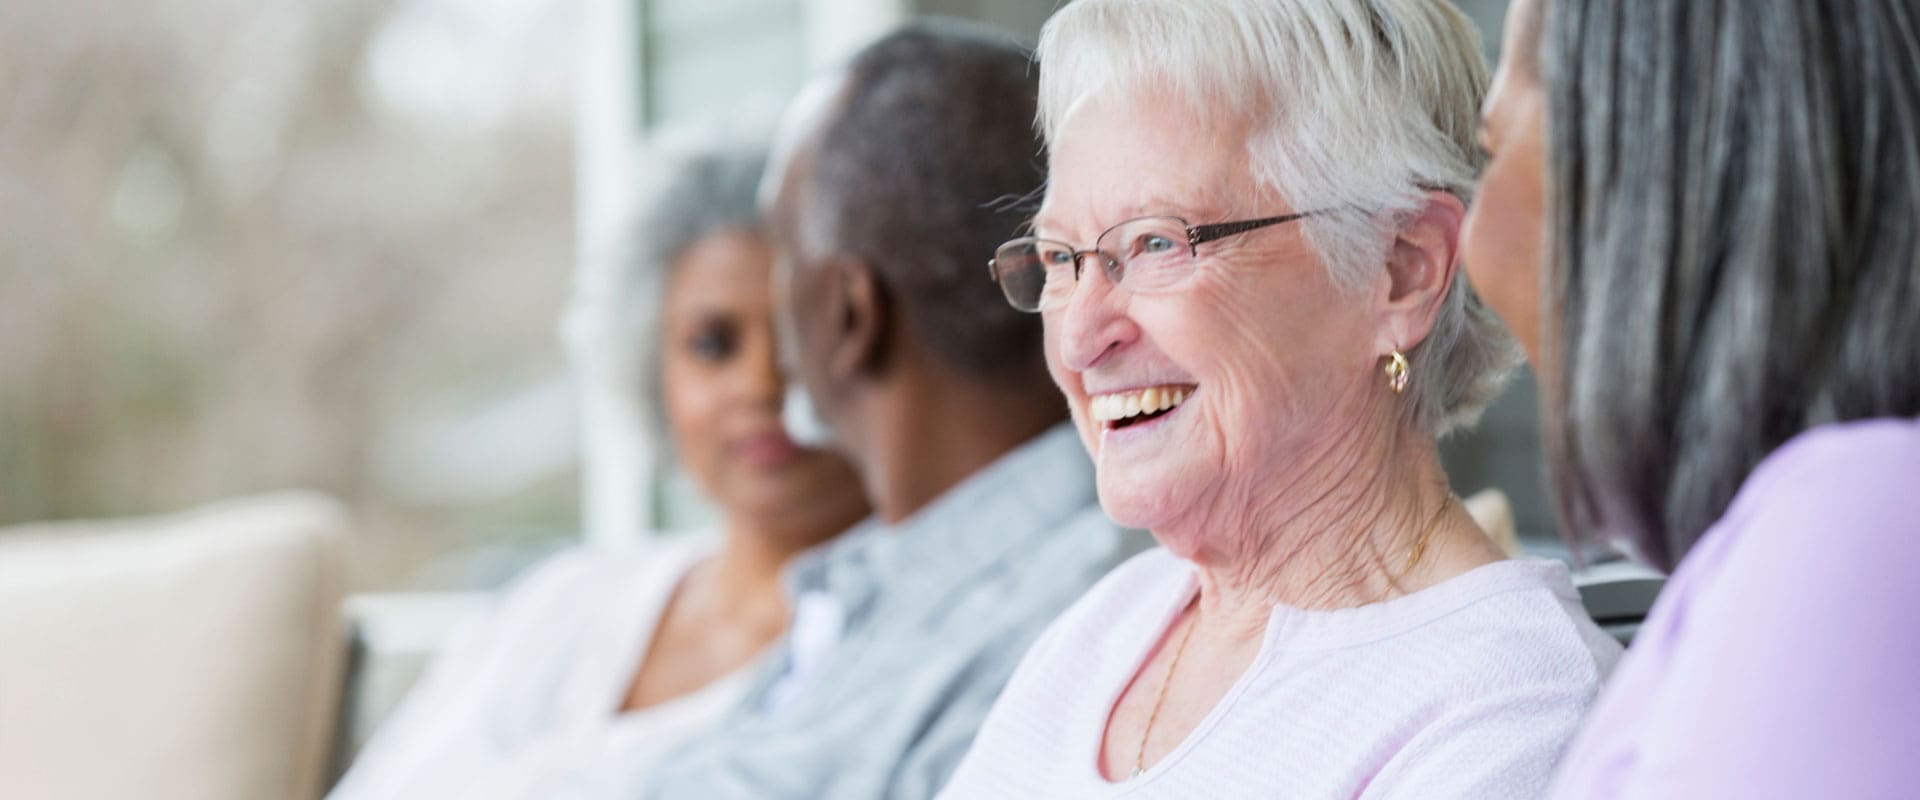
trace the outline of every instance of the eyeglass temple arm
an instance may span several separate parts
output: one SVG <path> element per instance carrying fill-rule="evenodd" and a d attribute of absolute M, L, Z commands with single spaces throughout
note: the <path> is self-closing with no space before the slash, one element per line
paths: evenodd
<path fill-rule="evenodd" d="M 1187 232 L 1191 245 L 1196 246 L 1201 243 L 1239 234 L 1260 228 L 1294 221 L 1304 218 L 1331 212 L 1334 208 L 1318 210 L 1265 218 L 1225 223 L 1188 227 Z M 1415 185 L 1425 191 L 1445 192 L 1459 194 L 1452 188 L 1439 183 L 1421 182 Z"/>
<path fill-rule="evenodd" d="M 1236 235 L 1260 228 L 1294 221 L 1325 212 L 1311 211 L 1279 216 L 1234 222 L 1188 227 L 1187 232 L 1191 244 L 1196 246 L 1201 243 Z"/>

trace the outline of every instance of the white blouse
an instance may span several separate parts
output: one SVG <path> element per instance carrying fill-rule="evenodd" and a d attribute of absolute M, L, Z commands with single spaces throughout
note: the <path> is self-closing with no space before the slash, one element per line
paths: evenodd
<path fill-rule="evenodd" d="M 686 573 L 717 548 L 712 537 L 688 536 L 636 545 L 592 545 L 571 549 L 543 561 L 505 592 L 494 611 L 458 633 L 387 724 L 382 726 L 330 797 L 334 800 L 411 800 L 437 798 L 626 800 L 637 795 L 660 757 L 690 736 L 705 730 L 740 701 L 755 665 L 746 666 L 690 694 L 636 712 L 619 711 L 668 601 Z"/>
<path fill-rule="evenodd" d="M 941 798 L 1337 798 L 1469 799 L 1539 798 L 1563 750 L 1621 649 L 1586 617 L 1563 564 L 1538 560 L 1510 560 L 1484 566 L 1433 587 L 1383 603 L 1330 612 L 1275 607 L 1258 655 L 1218 704 L 1176 748 L 1133 780 L 1109 782 L 1099 773 L 1098 756 L 1110 711 L 1158 639 L 1198 590 L 1194 566 L 1157 547 L 1119 567 L 1056 621 L 1025 657 Z"/>

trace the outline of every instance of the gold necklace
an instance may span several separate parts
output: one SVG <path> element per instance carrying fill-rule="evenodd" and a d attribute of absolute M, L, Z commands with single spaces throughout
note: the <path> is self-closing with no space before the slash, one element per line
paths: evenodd
<path fill-rule="evenodd" d="M 1422 560 L 1433 535 L 1442 522 L 1443 517 L 1456 501 L 1456 496 L 1449 492 L 1448 496 L 1443 500 L 1439 508 L 1429 520 L 1409 550 L 1405 565 L 1398 573 L 1389 577 L 1389 582 L 1398 587 L 1399 582 L 1409 576 Z"/>
<path fill-rule="evenodd" d="M 1128 777 L 1129 781 L 1144 774 L 1144 755 L 1165 698 L 1166 693 L 1195 626 L 1191 620 L 1185 620 L 1187 623 L 1156 696 L 1148 721 L 1136 753 L 1135 765 Z M 1403 579 L 1421 561 L 1435 529 L 1454 497 L 1450 494 L 1409 550 L 1406 566 L 1398 577 Z M 1186 608 L 1191 609 L 1197 600 L 1197 595 Z"/>
<path fill-rule="evenodd" d="M 1159 689 L 1136 754 L 1136 762 L 1128 780 L 1136 778 L 1144 773 L 1144 754 L 1164 700 L 1166 693 L 1195 626 L 1191 620 L 1187 620 L 1187 625 L 1181 637 Z M 1198 596 L 1186 608 L 1191 609 Z"/>

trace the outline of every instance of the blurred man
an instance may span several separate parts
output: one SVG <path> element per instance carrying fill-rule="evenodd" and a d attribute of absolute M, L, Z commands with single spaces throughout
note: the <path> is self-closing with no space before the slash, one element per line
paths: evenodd
<path fill-rule="evenodd" d="M 654 788 L 664 798 L 923 798 L 942 787 L 1020 657 L 1047 623 L 1105 572 L 1148 544 L 1144 534 L 1117 529 L 1098 507 L 1089 463 L 1044 364 L 1039 317 L 1012 310 L 988 275 L 985 260 L 1023 221 L 1013 199 L 1040 187 L 1039 148 L 1032 129 L 1036 87 L 1026 52 L 993 33 L 947 23 L 910 26 L 863 50 L 845 70 L 816 82 L 791 111 L 762 200 L 768 203 L 791 367 L 831 436 L 856 467 L 876 516 L 787 573 L 794 623 L 741 709 L 668 761 Z"/>

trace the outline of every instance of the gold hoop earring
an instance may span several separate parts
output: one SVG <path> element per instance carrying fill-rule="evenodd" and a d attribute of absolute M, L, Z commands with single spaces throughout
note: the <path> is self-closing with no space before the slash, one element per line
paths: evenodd
<path fill-rule="evenodd" d="M 1396 394 L 1404 394 L 1410 382 L 1411 376 L 1411 368 L 1408 360 L 1402 352 L 1396 348 L 1389 356 L 1384 371 L 1388 379 L 1388 386 Z"/>

